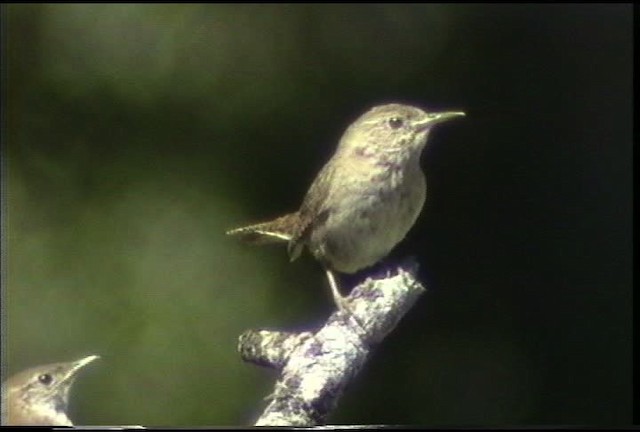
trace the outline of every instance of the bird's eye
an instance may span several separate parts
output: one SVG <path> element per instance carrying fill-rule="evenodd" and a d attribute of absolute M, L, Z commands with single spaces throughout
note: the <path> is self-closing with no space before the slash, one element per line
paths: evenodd
<path fill-rule="evenodd" d="M 46 385 L 50 385 L 53 380 L 52 376 L 49 374 L 42 374 L 38 376 L 38 381 L 43 384 Z"/>
<path fill-rule="evenodd" d="M 432 119 L 433 118 L 437 117 L 437 114 L 435 113 L 427 113 L 427 117 Z"/>
<path fill-rule="evenodd" d="M 401 127 L 404 123 L 403 119 L 399 117 L 391 117 L 389 120 L 389 124 L 392 129 L 397 129 Z"/>

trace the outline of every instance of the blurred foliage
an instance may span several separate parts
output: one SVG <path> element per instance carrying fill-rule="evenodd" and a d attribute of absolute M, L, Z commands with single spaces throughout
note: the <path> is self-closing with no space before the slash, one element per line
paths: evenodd
<path fill-rule="evenodd" d="M 631 422 L 632 287 L 631 282 L 632 28 L 631 5 L 551 4 L 546 5 L 78 4 L 3 5 L 3 186 L 4 190 L 3 363 L 9 373 L 37 364 L 70 360 L 94 353 L 103 357 L 84 372 L 71 395 L 72 417 L 80 424 L 139 424 L 151 426 L 247 425 L 258 415 L 277 375 L 242 362 L 236 352 L 237 337 L 247 328 L 314 328 L 332 311 L 331 299 L 320 267 L 308 257 L 290 265 L 283 247 L 250 248 L 224 237 L 225 229 L 295 209 L 317 171 L 331 154 L 345 126 L 373 104 L 395 101 L 468 112 L 465 119 L 437 129 L 424 159 L 430 190 L 425 210 L 411 234 L 389 259 L 416 254 L 428 292 L 372 357 L 363 372 L 347 390 L 330 422 L 358 424 L 485 425 L 516 424 L 627 424 Z"/>

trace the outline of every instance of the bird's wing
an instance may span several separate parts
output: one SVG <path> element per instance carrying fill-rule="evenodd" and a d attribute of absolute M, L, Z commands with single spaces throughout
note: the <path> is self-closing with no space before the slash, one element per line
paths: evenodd
<path fill-rule="evenodd" d="M 322 222 L 328 214 L 328 209 L 326 205 L 327 199 L 332 182 L 332 178 L 334 171 L 332 164 L 326 164 L 319 173 L 310 187 L 305 197 L 298 213 L 299 217 L 298 223 L 289 242 L 288 251 L 291 261 L 295 260 L 300 254 L 304 246 L 307 242 L 314 225 Z"/>

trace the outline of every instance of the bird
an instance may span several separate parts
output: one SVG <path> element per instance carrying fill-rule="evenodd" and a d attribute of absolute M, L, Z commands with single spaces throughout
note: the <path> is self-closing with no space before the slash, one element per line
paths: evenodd
<path fill-rule="evenodd" d="M 426 198 L 426 178 L 420 166 L 420 158 L 432 128 L 438 124 L 466 114 L 460 111 L 433 112 L 414 106 L 398 103 L 391 103 L 372 107 L 354 121 L 343 134 L 333 155 L 318 173 L 308 190 L 298 210 L 268 221 L 229 230 L 227 234 L 252 244 L 286 243 L 290 261 L 297 259 L 305 247 L 320 262 L 326 273 L 334 302 L 340 310 L 348 310 L 346 300 L 340 293 L 335 273 L 352 274 L 378 263 L 406 236 L 420 214 Z"/>
<path fill-rule="evenodd" d="M 2 425 L 29 426 L 45 425 L 50 426 L 72 426 L 73 424 L 67 413 L 70 389 L 80 370 L 100 357 L 96 355 L 91 355 L 75 361 L 56 363 L 38 366 L 20 372 L 7 379 L 2 385 Z"/>

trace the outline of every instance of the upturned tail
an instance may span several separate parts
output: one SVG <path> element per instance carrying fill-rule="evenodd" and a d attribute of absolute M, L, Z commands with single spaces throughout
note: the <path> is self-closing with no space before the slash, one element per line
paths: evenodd
<path fill-rule="evenodd" d="M 293 233 L 298 223 L 299 217 L 298 212 L 294 212 L 275 219 L 270 221 L 230 230 L 225 233 L 237 237 L 242 241 L 253 244 L 265 244 L 290 241 L 293 237 Z"/>

